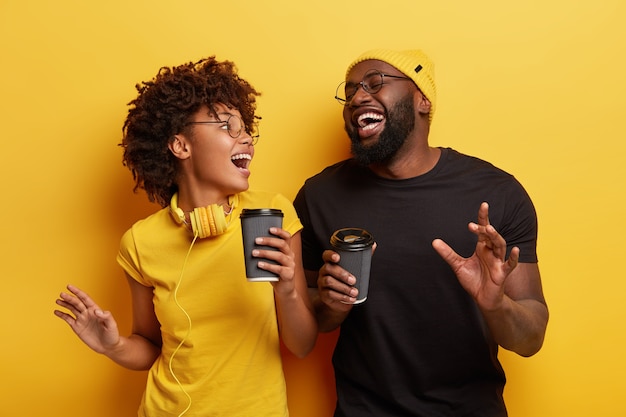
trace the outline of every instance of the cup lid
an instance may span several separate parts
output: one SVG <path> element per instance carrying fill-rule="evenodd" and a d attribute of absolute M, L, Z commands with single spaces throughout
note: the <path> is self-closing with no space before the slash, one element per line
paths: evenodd
<path fill-rule="evenodd" d="M 332 246 L 339 249 L 351 251 L 356 251 L 365 249 L 373 245 L 374 239 L 370 233 L 364 229 L 360 228 L 343 228 L 334 232 L 330 240 Z"/>
<path fill-rule="evenodd" d="M 239 218 L 249 217 L 266 216 L 276 216 L 283 217 L 284 215 L 280 209 L 265 208 L 255 209 L 247 209 L 243 208 Z"/>

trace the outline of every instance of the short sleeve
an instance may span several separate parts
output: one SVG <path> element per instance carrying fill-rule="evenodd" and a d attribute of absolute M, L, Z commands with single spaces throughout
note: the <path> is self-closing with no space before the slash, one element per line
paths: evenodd
<path fill-rule="evenodd" d="M 145 281 L 140 271 L 139 256 L 136 247 L 132 228 L 125 232 L 121 239 L 119 249 L 116 260 L 125 272 L 135 280 L 143 285 L 150 286 L 150 284 Z"/>

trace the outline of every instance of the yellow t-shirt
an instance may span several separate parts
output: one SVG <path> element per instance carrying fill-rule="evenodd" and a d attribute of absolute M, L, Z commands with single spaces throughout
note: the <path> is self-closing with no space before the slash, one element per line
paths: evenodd
<path fill-rule="evenodd" d="M 145 390 L 138 414 L 142 417 L 164 417 L 177 416 L 190 404 L 185 417 L 207 416 L 288 417 L 285 382 L 283 375 L 273 289 L 268 282 L 247 282 L 239 216 L 243 208 L 276 208 L 284 211 L 283 228 L 293 235 L 302 228 L 291 202 L 281 195 L 255 191 L 239 193 L 239 204 L 227 218 L 230 222 L 225 233 L 218 236 L 195 240 L 183 272 L 183 264 L 192 241 L 192 233 L 174 221 L 167 207 L 133 225 L 122 238 L 117 261 L 129 275 L 140 283 L 154 288 L 154 303 L 156 315 L 161 325 L 163 344 L 161 353 L 149 371 Z M 174 293 L 179 279 L 181 280 L 175 299 Z M 185 313 L 189 314 L 191 326 Z"/>

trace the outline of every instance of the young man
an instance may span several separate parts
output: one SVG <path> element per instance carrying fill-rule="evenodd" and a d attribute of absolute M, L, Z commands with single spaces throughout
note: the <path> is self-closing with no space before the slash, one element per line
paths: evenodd
<path fill-rule="evenodd" d="M 161 204 L 162 209 L 135 224 L 123 236 L 117 258 L 127 277 L 132 297 L 133 327 L 131 336 L 122 337 L 110 312 L 104 311 L 84 292 L 73 286 L 56 301 L 64 310 L 55 311 L 91 349 L 130 369 L 149 370 L 146 388 L 138 413 L 140 417 L 199 416 L 288 416 L 285 385 L 280 354 L 279 336 L 295 355 L 302 357 L 314 347 L 317 333 L 313 307 L 308 297 L 301 257 L 300 223 L 291 202 L 279 194 L 247 190 L 257 133 L 255 112 L 257 91 L 237 74 L 234 63 L 211 58 L 160 70 L 154 79 L 137 86 L 138 96 L 132 103 L 124 127 L 124 163 L 132 172 L 137 188 L 143 188 L 151 200 Z M 258 267 L 279 275 L 277 282 L 247 282 L 245 274 L 240 214 L 244 208 L 278 208 L 284 213 L 283 228 L 269 229 L 275 237 L 258 238 L 257 244 L 278 250 L 260 250 L 254 255 L 277 263 L 259 262 Z"/>
<path fill-rule="evenodd" d="M 302 234 L 303 260 L 309 286 L 319 289 L 314 299 L 320 330 L 329 331 L 342 326 L 333 358 L 337 389 L 336 417 L 432 416 L 507 416 L 502 394 L 506 378 L 497 357 L 498 345 L 527 357 L 537 352 L 543 343 L 548 317 L 536 256 L 537 221 L 533 204 L 522 186 L 512 176 L 486 162 L 449 149 L 428 146 L 429 128 L 437 105 L 433 62 L 421 51 L 379 50 L 366 51 L 347 67 L 346 80 L 337 88 L 336 99 L 342 103 L 345 129 L 351 141 L 353 158 L 334 164 L 306 181 L 294 203 L 304 227 Z M 363 227 L 373 235 L 377 244 L 372 260 L 368 298 L 363 304 L 352 305 L 356 299 L 355 278 L 338 266 L 339 254 L 330 250 L 329 239 L 334 230 L 346 227 Z"/>

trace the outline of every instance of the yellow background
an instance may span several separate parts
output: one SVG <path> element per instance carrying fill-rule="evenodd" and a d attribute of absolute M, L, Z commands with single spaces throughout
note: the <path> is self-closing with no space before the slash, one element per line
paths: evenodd
<path fill-rule="evenodd" d="M 73 0 L 41 1 L 0 0 L 0 94 L 2 203 L 0 207 L 2 284 L 0 360 L 0 416 L 133 417 L 143 388 L 145 373 L 126 370 L 87 349 L 53 313 L 55 298 L 68 282 L 84 287 L 102 306 L 113 311 L 123 332 L 130 331 L 128 286 L 114 260 L 120 236 L 133 222 L 155 210 L 142 193 L 133 195 L 131 174 L 121 165 L 121 126 L 137 82 L 151 78 L 162 65 L 175 65 L 211 54 L 237 62 L 241 74 L 261 91 L 262 136 L 253 165 L 252 186 L 277 190 L 292 199 L 304 179 L 347 154 L 348 147 L 334 93 L 348 63 L 361 52 L 374 47 L 423 48 L 436 62 L 439 99 L 430 142 L 482 157 L 517 176 L 535 201 L 540 223 L 539 257 L 551 318 L 543 351 L 528 360 L 503 351 L 501 355 L 509 380 L 505 393 L 512 417 L 625 416 L 626 279 L 624 270 L 625 198 L 626 5 L 622 0 L 438 1 L 317 0 L 313 2 L 277 1 L 148 1 L 114 0 L 98 2 Z M 322 336 L 314 353 L 303 361 L 284 355 L 293 417 L 328 417 L 334 398 L 329 358 L 335 334 Z"/>

